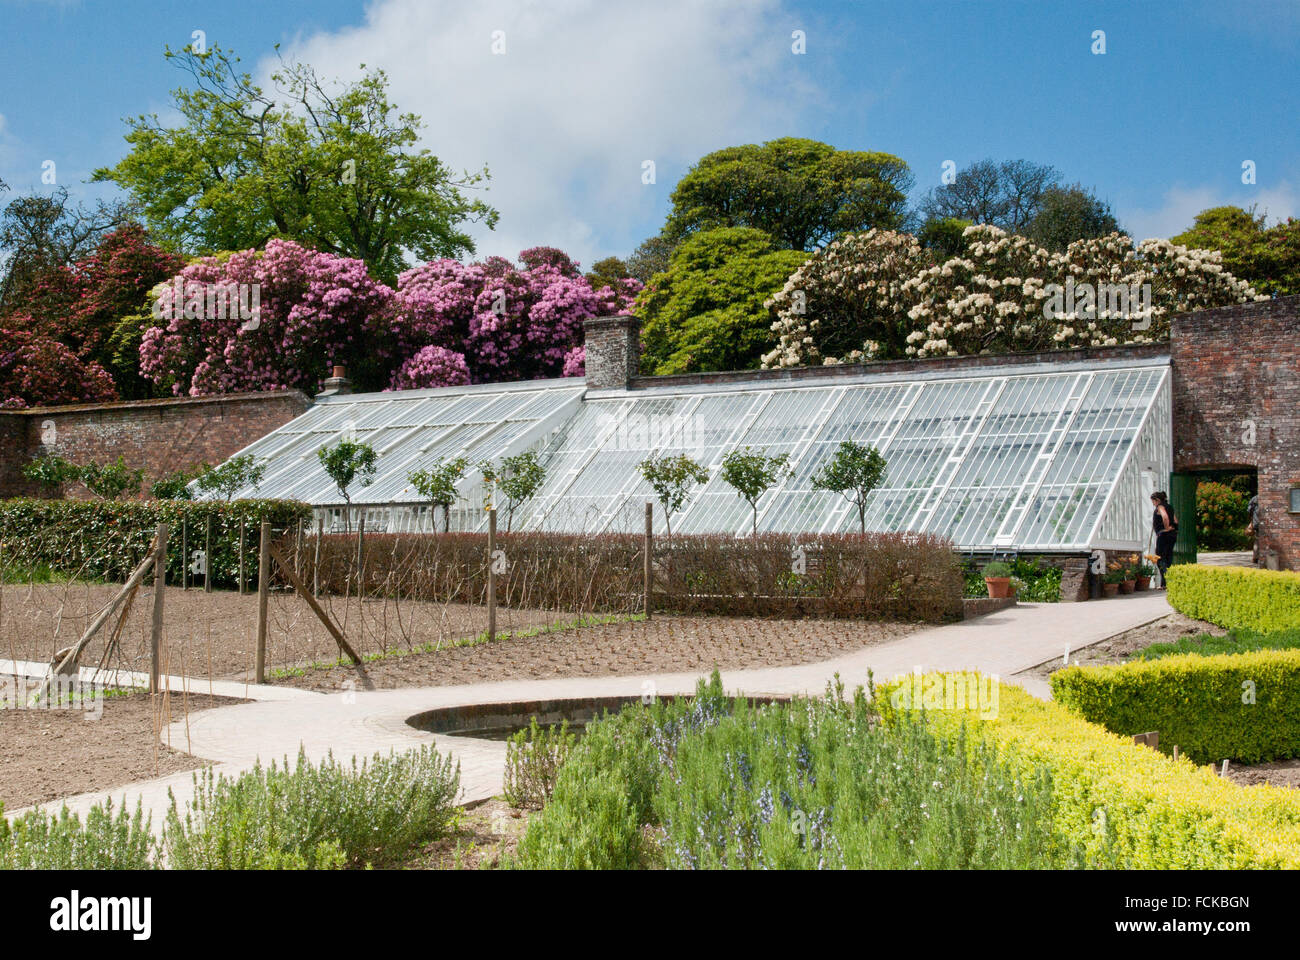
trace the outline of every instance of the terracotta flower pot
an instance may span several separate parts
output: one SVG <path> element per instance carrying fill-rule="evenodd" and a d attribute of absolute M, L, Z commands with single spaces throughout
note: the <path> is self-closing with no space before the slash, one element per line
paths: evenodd
<path fill-rule="evenodd" d="M 985 580 L 989 598 L 1008 598 L 1011 594 L 1011 577 L 986 577 Z"/>
<path fill-rule="evenodd" d="M 1120 582 L 1120 593 L 1125 594 L 1130 594 L 1134 592 L 1136 583 L 1135 580 L 1126 580 Z"/>
<path fill-rule="evenodd" d="M 1150 577 L 1142 576 L 1136 577 L 1136 584 L 1135 589 L 1138 591 L 1144 591 L 1148 590 L 1150 583 Z"/>
<path fill-rule="evenodd" d="M 1107 597 L 1112 597 L 1117 595 L 1120 588 L 1120 584 L 1116 582 L 1110 582 L 1102 584 L 1103 595 Z"/>

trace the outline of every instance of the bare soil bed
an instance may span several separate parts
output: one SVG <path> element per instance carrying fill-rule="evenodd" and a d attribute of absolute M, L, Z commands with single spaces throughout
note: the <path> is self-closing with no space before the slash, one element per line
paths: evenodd
<path fill-rule="evenodd" d="M 169 585 L 164 595 L 164 672 L 219 679 L 245 676 L 251 671 L 255 658 L 258 597 L 230 591 L 183 590 Z M 121 589 L 114 584 L 38 585 L 6 584 L 0 602 L 0 657 L 49 663 L 56 652 L 75 643 L 97 612 Z M 321 602 L 360 654 L 446 643 L 475 636 L 487 629 L 487 612 L 485 607 L 423 601 L 345 600 L 339 597 L 323 597 Z M 339 657 L 338 646 L 304 601 L 292 594 L 273 593 L 268 607 L 267 663 L 270 668 L 334 661 Z M 137 595 L 109 666 L 147 672 L 152 589 L 144 586 Z M 573 614 L 503 608 L 498 610 L 498 630 L 514 631 L 575 619 Z M 102 629 L 83 654 L 81 665 L 96 666 L 101 660 L 109 631 Z"/>
<path fill-rule="evenodd" d="M 169 747 L 158 741 L 159 718 L 147 692 L 103 698 L 101 718 L 92 720 L 87 711 L 76 709 L 0 710 L 0 801 L 7 811 L 95 790 L 104 790 L 205 765 L 203 761 L 184 752 L 184 740 Z M 243 701 L 227 698 L 190 694 L 187 699 L 189 712 Z M 170 705 L 170 720 L 184 720 L 186 700 L 173 694 Z"/>
<path fill-rule="evenodd" d="M 1294 789 L 1300 788 L 1300 759 L 1291 759 L 1245 766 L 1235 766 L 1229 763 L 1228 778 L 1243 786 L 1252 786 L 1265 784 Z"/>
<path fill-rule="evenodd" d="M 506 680 L 628 675 L 645 673 L 682 672 L 794 665 L 821 661 L 923 629 L 925 624 L 812 619 L 789 621 L 744 618 L 655 616 L 651 621 L 627 621 L 441 649 L 434 652 L 390 657 L 366 664 L 367 675 L 376 688 L 453 685 Z M 272 681 L 309 689 L 335 691 L 358 676 L 352 668 L 339 666 L 312 670 Z"/>
<path fill-rule="evenodd" d="M 488 869 L 498 867 L 505 856 L 513 854 L 526 828 L 531 811 L 515 809 L 499 797 L 462 807 L 459 819 L 449 836 L 433 842 L 407 864 L 408 869 L 435 870 Z"/>
<path fill-rule="evenodd" d="M 1091 666 L 1124 663 L 1136 652 L 1157 643 L 1171 643 L 1185 636 L 1206 633 L 1222 637 L 1227 631 L 1210 623 L 1193 619 L 1178 613 L 1174 613 L 1087 647 L 1069 651 L 1069 665 Z M 1060 657 L 1031 669 L 1021 674 L 1046 680 L 1056 671 L 1063 668 L 1065 652 L 1063 648 Z"/>

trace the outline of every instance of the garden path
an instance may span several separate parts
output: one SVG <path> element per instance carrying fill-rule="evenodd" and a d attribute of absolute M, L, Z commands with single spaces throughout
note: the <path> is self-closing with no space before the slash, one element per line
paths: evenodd
<path fill-rule="evenodd" d="M 192 754 L 212 762 L 218 771 L 232 776 L 258 762 L 297 756 L 300 745 L 310 759 L 319 760 L 329 753 L 342 760 L 431 742 L 460 761 L 464 803 L 500 794 L 504 764 L 505 743 L 426 733 L 407 726 L 406 717 L 431 709 L 483 703 L 612 696 L 640 697 L 649 692 L 666 695 L 693 692 L 697 673 L 660 675 L 555 679 L 373 691 L 345 690 L 331 694 L 316 693 L 228 706 L 190 715 L 188 732 Z M 727 691 L 752 695 L 821 693 L 837 673 L 849 689 L 865 682 L 870 670 L 878 681 L 918 669 L 925 671 L 975 669 L 1023 686 L 1039 697 L 1049 696 L 1045 682 L 1015 674 L 1171 613 L 1163 591 L 1111 598 L 1103 602 L 1019 605 L 965 622 L 927 629 L 823 662 L 795 666 L 729 671 L 722 676 Z M 142 803 L 157 828 L 168 806 L 168 789 L 184 802 L 193 792 L 191 772 L 59 800 L 79 815 L 111 797 L 116 805 Z M 173 742 L 185 732 L 175 729 Z"/>

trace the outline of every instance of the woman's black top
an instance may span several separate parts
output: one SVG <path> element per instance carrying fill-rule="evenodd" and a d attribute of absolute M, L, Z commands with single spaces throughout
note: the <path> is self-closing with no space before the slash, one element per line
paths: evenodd
<path fill-rule="evenodd" d="M 1160 510 L 1162 509 L 1158 506 L 1153 513 L 1153 531 L 1157 534 L 1164 532 Z M 1168 514 L 1169 520 L 1169 532 L 1176 532 L 1178 528 L 1177 520 L 1171 508 L 1164 507 Z"/>

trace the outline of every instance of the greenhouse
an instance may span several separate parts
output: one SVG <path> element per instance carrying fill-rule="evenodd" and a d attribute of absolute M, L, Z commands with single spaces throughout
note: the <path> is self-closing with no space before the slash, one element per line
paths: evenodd
<path fill-rule="evenodd" d="M 646 502 L 654 498 L 637 467 L 649 455 L 685 453 L 709 469 L 710 477 L 673 521 L 674 532 L 748 534 L 750 508 L 721 478 L 718 467 L 727 452 L 740 448 L 790 456 L 791 476 L 759 500 L 758 530 L 794 533 L 851 532 L 859 526 L 856 511 L 838 494 L 813 489 L 812 478 L 843 440 L 874 445 L 888 461 L 886 475 L 867 503 L 868 530 L 936 532 L 968 552 L 1064 552 L 1140 548 L 1147 538 L 1150 491 L 1163 487 L 1171 469 L 1170 371 L 1167 359 L 1140 360 L 993 366 L 929 374 L 867 374 L 786 381 L 762 380 L 591 390 L 575 379 L 321 397 L 309 411 L 241 451 L 265 460 L 266 472 L 259 485 L 238 495 L 293 498 L 312 503 L 329 530 L 344 526 L 344 499 L 318 462 L 317 451 L 347 437 L 370 444 L 378 455 L 374 482 L 349 488 L 352 516 L 363 509 L 368 530 L 429 531 L 441 529 L 443 516 L 422 502 L 406 476 L 441 459 L 464 457 L 472 464 L 533 450 L 547 470 L 540 492 L 515 510 L 512 529 L 582 533 L 639 530 Z M 473 466 L 457 488 L 463 498 L 448 517 L 452 530 L 485 530 L 485 485 Z"/>

